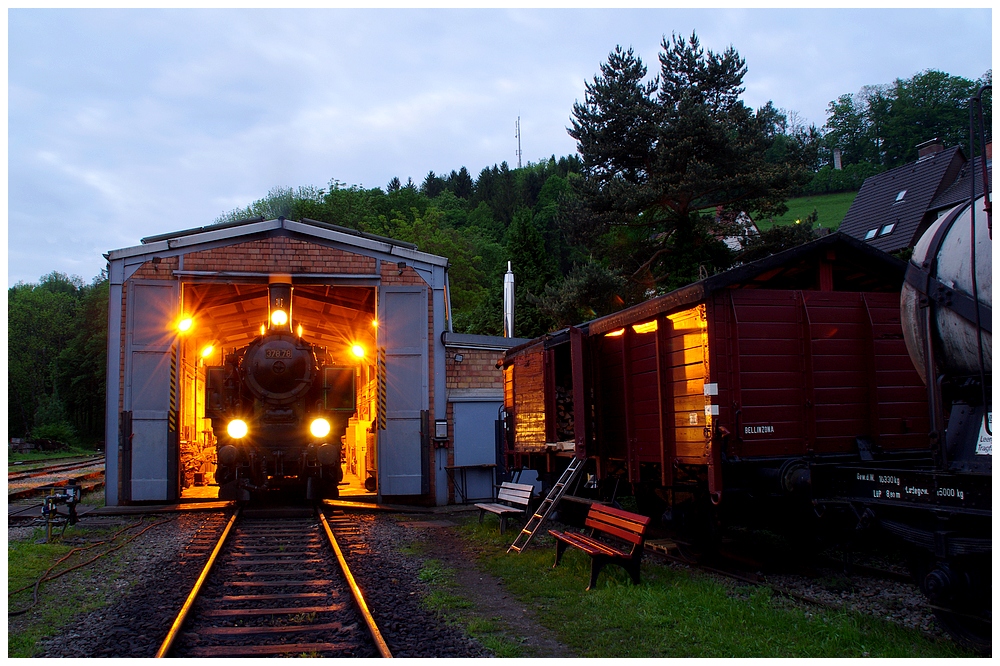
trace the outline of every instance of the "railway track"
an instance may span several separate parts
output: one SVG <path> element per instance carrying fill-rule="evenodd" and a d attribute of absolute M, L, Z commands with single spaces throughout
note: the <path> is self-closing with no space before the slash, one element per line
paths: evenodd
<path fill-rule="evenodd" d="M 57 473 L 26 479 L 8 480 L 8 503 L 39 497 L 46 494 L 48 488 L 65 486 L 75 482 L 82 487 L 83 492 L 88 492 L 104 486 L 105 481 L 105 472 L 103 468 L 96 470 L 72 470 L 68 473 Z"/>
<path fill-rule="evenodd" d="M 8 482 L 43 476 L 59 474 L 71 471 L 104 465 L 105 459 L 103 455 L 98 458 L 94 458 L 86 460 L 76 460 L 72 462 L 37 467 L 22 471 L 18 471 L 8 472 Z"/>
<path fill-rule="evenodd" d="M 350 657 L 391 656 L 350 571 L 323 511 L 287 516 L 242 515 L 237 511 L 226 526 L 208 561 L 156 656 L 217 658 L 224 657 L 303 656 Z"/>

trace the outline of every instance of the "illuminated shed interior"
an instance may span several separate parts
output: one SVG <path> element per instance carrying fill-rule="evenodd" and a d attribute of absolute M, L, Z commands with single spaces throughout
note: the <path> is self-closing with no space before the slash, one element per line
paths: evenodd
<path fill-rule="evenodd" d="M 191 282 L 182 285 L 182 319 L 191 319 L 190 327 L 183 335 L 180 350 L 182 375 L 179 416 L 180 452 L 179 473 L 183 497 L 215 497 L 218 491 L 214 485 L 215 443 L 210 419 L 206 419 L 204 399 L 206 367 L 221 365 L 225 354 L 246 346 L 259 335 L 268 315 L 268 287 L 264 280 L 254 283 Z M 357 414 L 350 420 L 345 443 L 345 479 L 362 484 L 375 471 L 374 437 L 369 433 L 375 412 L 376 397 L 374 355 L 376 340 L 376 291 L 374 287 L 343 286 L 324 284 L 299 284 L 293 279 L 291 326 L 305 341 L 327 349 L 338 365 L 356 366 Z M 356 346 L 365 352 L 360 359 L 356 354 Z"/>

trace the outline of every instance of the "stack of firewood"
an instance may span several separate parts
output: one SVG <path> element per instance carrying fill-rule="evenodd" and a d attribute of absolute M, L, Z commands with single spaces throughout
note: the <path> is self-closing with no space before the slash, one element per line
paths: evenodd
<path fill-rule="evenodd" d="M 557 385 L 555 389 L 556 397 L 556 433 L 558 441 L 571 440 L 574 438 L 574 413 L 573 390 L 562 387 Z"/>

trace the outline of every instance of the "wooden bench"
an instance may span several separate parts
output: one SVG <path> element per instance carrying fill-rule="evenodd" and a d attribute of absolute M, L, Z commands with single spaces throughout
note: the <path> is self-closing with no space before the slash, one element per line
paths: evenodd
<path fill-rule="evenodd" d="M 479 523 L 482 523 L 485 512 L 497 514 L 500 521 L 500 534 L 505 533 L 507 517 L 513 514 L 523 514 L 526 510 L 533 491 L 533 486 L 529 484 L 522 484 L 507 482 L 503 482 L 498 492 L 498 502 L 488 503 L 478 503 L 474 506 L 480 509 Z M 507 504 L 498 503 L 507 501 Z"/>
<path fill-rule="evenodd" d="M 623 567 L 629 573 L 634 584 L 639 584 L 640 564 L 644 548 L 645 534 L 650 523 L 650 518 L 605 505 L 593 504 L 587 514 L 585 525 L 594 534 L 612 537 L 628 545 L 619 547 L 580 532 L 566 532 L 555 530 L 548 531 L 557 541 L 556 559 L 553 567 L 557 567 L 568 545 L 583 551 L 592 558 L 592 568 L 590 582 L 586 590 L 593 590 L 600 572 L 605 564 L 612 563 Z"/>

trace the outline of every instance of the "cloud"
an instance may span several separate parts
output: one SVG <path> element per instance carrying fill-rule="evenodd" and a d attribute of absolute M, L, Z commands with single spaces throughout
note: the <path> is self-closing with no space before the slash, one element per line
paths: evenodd
<path fill-rule="evenodd" d="M 382 187 L 394 176 L 420 181 L 429 169 L 441 174 L 465 166 L 474 174 L 503 160 L 516 165 L 514 122 L 519 115 L 525 161 L 573 153 L 576 145 L 566 132 L 572 107 L 615 45 L 634 46 L 654 75 L 661 37 L 697 30 L 704 46 L 718 52 L 732 44 L 748 62 L 746 102 L 756 107 L 769 100 L 822 125 L 827 103 L 838 95 L 932 67 L 974 78 L 990 67 L 991 10 L 645 10 L 10 10 L 8 14 L 8 281 L 33 280 L 52 270 L 93 276 L 104 266 L 102 251 L 136 244 L 142 236 L 211 223 L 221 213 L 250 204 L 273 187 L 324 186 L 331 180 Z"/>

